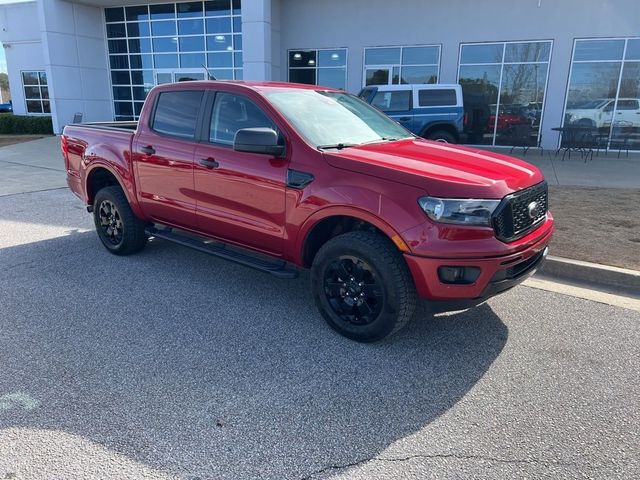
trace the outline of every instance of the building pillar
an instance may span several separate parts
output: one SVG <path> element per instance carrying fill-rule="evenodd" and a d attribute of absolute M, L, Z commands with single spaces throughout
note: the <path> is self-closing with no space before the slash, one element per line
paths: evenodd
<path fill-rule="evenodd" d="M 253 0 L 249 2 L 243 2 L 242 9 L 243 69 L 243 79 L 248 80 L 256 80 L 261 81 L 274 79 L 274 68 L 277 77 L 279 69 L 279 63 L 276 58 L 275 65 L 273 53 L 275 49 L 279 50 L 279 33 L 274 28 L 273 18 L 278 15 L 277 8 L 278 0 Z"/>

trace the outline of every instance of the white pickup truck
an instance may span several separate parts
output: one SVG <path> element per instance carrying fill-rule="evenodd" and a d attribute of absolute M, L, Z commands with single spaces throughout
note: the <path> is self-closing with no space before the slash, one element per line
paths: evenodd
<path fill-rule="evenodd" d="M 640 127 L 640 100 L 636 98 L 619 98 L 616 107 L 614 99 L 597 99 L 566 110 L 565 123 L 598 128 L 609 127 L 612 123 L 616 126 L 635 127 Z"/>

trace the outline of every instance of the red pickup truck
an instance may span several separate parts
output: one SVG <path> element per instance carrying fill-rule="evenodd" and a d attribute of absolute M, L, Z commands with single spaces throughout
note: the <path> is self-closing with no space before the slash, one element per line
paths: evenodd
<path fill-rule="evenodd" d="M 553 219 L 548 210 L 547 186 L 539 169 L 517 159 L 481 150 L 451 146 L 418 138 L 374 108 L 354 96 L 335 89 L 283 83 L 196 81 L 158 86 L 149 93 L 138 122 L 97 123 L 65 126 L 61 143 L 70 188 L 93 214 L 98 236 L 108 251 L 122 256 L 140 251 L 151 236 L 175 242 L 285 278 L 295 278 L 300 267 L 311 269 L 312 293 L 318 309 L 331 327 L 356 341 L 376 341 L 398 330 L 410 320 L 419 297 L 434 303 L 460 301 L 476 304 L 521 282 L 543 262 L 553 230 Z"/>

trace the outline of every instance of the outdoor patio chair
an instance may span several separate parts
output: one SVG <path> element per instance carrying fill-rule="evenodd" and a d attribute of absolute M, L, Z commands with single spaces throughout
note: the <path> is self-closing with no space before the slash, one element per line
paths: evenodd
<path fill-rule="evenodd" d="M 524 124 L 514 124 L 509 126 L 500 140 L 508 144 L 512 145 L 510 152 L 511 153 L 517 148 L 519 147 L 523 149 L 523 155 L 526 155 L 528 149 L 535 145 L 536 141 L 531 135 L 532 133 L 532 128 L 531 124 L 528 123 Z"/>
<path fill-rule="evenodd" d="M 630 137 L 633 133 L 633 128 L 626 126 L 616 126 L 618 125 L 612 127 L 611 138 L 607 150 L 611 149 L 612 150 L 617 149 L 618 153 L 617 158 L 620 158 L 621 152 L 626 149 L 626 156 L 629 157 L 629 149 L 628 142 Z"/>

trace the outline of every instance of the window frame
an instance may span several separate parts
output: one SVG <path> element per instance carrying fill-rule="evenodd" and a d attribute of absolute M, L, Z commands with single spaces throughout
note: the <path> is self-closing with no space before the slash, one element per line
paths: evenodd
<path fill-rule="evenodd" d="M 206 91 L 208 96 L 203 103 L 204 109 L 202 122 L 199 133 L 199 143 L 211 146 L 229 149 L 233 150 L 233 144 L 211 141 L 210 136 L 215 104 L 218 98 L 219 94 L 224 94 L 235 95 L 243 98 L 254 104 L 274 126 L 280 142 L 286 145 L 287 141 L 282 129 L 271 113 L 249 96 L 243 93 L 219 89 L 210 89 Z"/>
<path fill-rule="evenodd" d="M 318 71 L 320 68 L 325 69 L 336 69 L 334 70 L 344 69 L 344 86 L 343 91 L 347 91 L 348 83 L 349 47 L 323 47 L 321 48 L 294 48 L 286 50 L 287 56 L 287 81 L 290 82 L 290 73 L 292 69 L 294 70 L 313 69 L 315 74 L 314 85 L 319 86 L 324 86 L 318 84 Z M 345 61 L 344 65 L 336 66 L 319 66 L 319 52 L 324 51 L 331 51 L 333 50 L 343 50 L 345 54 Z M 312 51 L 316 53 L 316 62 L 314 66 L 298 67 L 290 67 L 290 53 L 297 51 L 308 52 Z"/>
<path fill-rule="evenodd" d="M 368 69 L 379 68 L 390 69 L 391 73 L 388 85 L 404 85 L 400 83 L 397 84 L 393 83 L 393 69 L 398 66 L 399 70 L 399 81 L 402 80 L 402 67 L 429 66 L 436 66 L 437 69 L 436 80 L 435 84 L 439 83 L 441 76 L 442 43 L 435 43 L 433 44 L 421 44 L 399 45 L 386 45 L 368 46 L 363 48 L 363 55 L 362 60 L 363 64 L 362 75 L 362 88 L 367 87 L 366 82 L 366 73 Z M 421 64 L 403 65 L 404 48 L 412 48 L 416 47 L 438 47 L 438 64 L 431 64 L 427 63 Z M 370 49 L 380 49 L 383 48 L 400 48 L 400 63 L 378 64 L 366 64 L 366 52 Z"/>
<path fill-rule="evenodd" d="M 432 88 L 416 87 L 417 104 L 416 108 L 437 108 L 456 107 L 460 106 L 459 104 L 458 91 L 454 88 L 449 87 L 443 88 Z M 427 91 L 431 92 L 435 91 L 436 92 L 449 91 L 453 92 L 454 103 L 445 104 L 439 105 L 423 105 L 420 100 L 420 96 L 422 92 L 427 92 Z"/>
<path fill-rule="evenodd" d="M 116 100 L 113 91 L 114 86 L 129 87 L 133 92 L 135 88 L 144 88 L 156 86 L 156 72 L 172 70 L 178 71 L 198 67 L 182 66 L 182 62 L 190 59 L 184 55 L 203 55 L 205 64 L 215 76 L 217 70 L 230 70 L 231 77 L 236 80 L 241 80 L 244 76 L 242 17 L 241 0 L 229 0 L 230 9 L 208 13 L 203 2 L 203 10 L 192 16 L 180 16 L 179 4 L 184 3 L 178 0 L 167 3 L 156 0 L 147 4 L 106 7 L 102 7 L 102 26 L 105 39 L 105 49 L 110 79 L 110 100 L 113 119 L 122 119 L 130 117 L 116 115 L 115 101 L 131 102 L 131 100 Z M 180 21 L 201 21 L 203 26 L 203 34 L 179 34 Z M 218 35 L 229 36 L 231 49 L 216 51 L 208 49 L 208 38 L 212 39 Z M 202 37 L 204 41 L 204 50 L 180 50 L 180 38 Z M 210 53 L 228 52 L 231 56 L 231 67 L 216 67 L 209 63 Z M 163 52 L 155 51 L 153 39 L 168 39 L 176 37 L 176 50 L 172 52 Z M 229 31 L 221 32 L 207 32 L 208 20 L 228 19 Z M 153 35 L 153 22 L 166 22 L 173 25 L 176 33 L 171 34 Z M 152 18 L 151 7 L 173 5 L 173 13 L 169 13 L 170 18 Z M 134 79 L 130 72 L 151 72 L 153 83 L 147 84 L 133 83 Z M 127 56 L 129 68 L 111 69 L 111 58 L 115 55 Z M 146 16 L 143 20 L 127 18 L 127 8 L 146 7 Z M 113 72 L 128 72 L 130 76 L 129 84 L 113 84 L 111 77 Z M 129 35 L 129 26 L 133 23 L 145 23 L 149 30 L 148 36 L 140 32 L 136 35 Z M 177 67 L 166 67 L 156 66 L 156 61 L 176 55 Z M 124 36 L 111 37 L 106 34 L 110 26 L 122 24 L 124 28 Z M 131 41 L 149 42 L 149 52 L 137 52 L 131 46 Z M 120 52 L 110 52 L 111 41 L 124 41 L 127 47 Z M 107 10 L 122 11 L 122 20 L 107 20 Z M 141 67 L 132 67 L 132 57 L 140 57 Z M 132 104 L 134 120 L 140 119 L 140 115 L 136 115 L 136 105 Z M 144 67 L 144 61 L 150 62 L 151 66 Z M 225 72 L 219 74 L 226 76 Z"/>
<path fill-rule="evenodd" d="M 152 110 L 147 127 L 148 127 L 151 132 L 161 137 L 173 139 L 196 144 L 195 143 L 199 143 L 202 126 L 204 107 L 206 104 L 206 97 L 208 93 L 207 89 L 203 88 L 192 88 L 182 89 L 165 90 L 158 92 L 155 96 Z M 161 95 L 165 93 L 178 93 L 181 92 L 202 92 L 204 101 L 201 101 L 196 120 L 193 137 L 187 137 L 159 131 L 154 128 L 155 119 Z"/>
<path fill-rule="evenodd" d="M 363 99 L 360 99 L 370 104 L 373 107 L 381 111 L 386 114 L 388 112 L 405 112 L 410 114 L 414 108 L 413 88 L 399 89 L 382 90 L 378 88 L 375 93 L 370 103 Z M 388 93 L 392 95 L 400 92 L 406 92 L 408 95 L 408 108 L 404 110 L 392 109 L 384 110 L 373 104 L 375 97 L 380 94 L 384 94 Z"/>
<path fill-rule="evenodd" d="M 47 70 L 20 70 L 20 77 L 22 88 L 23 99 L 25 107 L 25 112 L 27 115 L 40 116 L 51 116 L 51 96 L 45 100 L 42 95 L 42 88 L 45 87 L 49 90 Z M 26 73 L 35 73 L 38 80 L 38 84 L 25 84 L 24 75 Z M 41 112 L 29 112 L 28 102 L 32 102 L 35 101 L 40 102 Z M 31 88 L 35 87 L 38 88 L 39 98 L 29 97 L 27 95 L 26 88 Z M 41 74 L 45 74 L 47 77 L 47 83 L 43 84 L 41 81 Z M 45 112 L 44 106 L 45 102 L 49 104 L 49 112 Z"/>
<path fill-rule="evenodd" d="M 626 56 L 629 41 L 640 40 L 640 36 L 632 36 L 624 37 L 617 36 L 613 37 L 575 37 L 573 41 L 568 74 L 566 82 L 564 104 L 561 120 L 563 126 L 566 116 L 567 105 L 570 91 L 571 79 L 575 63 L 611 63 L 620 62 L 620 69 L 618 73 L 618 80 L 616 88 L 616 95 L 614 99 L 614 109 L 612 112 L 612 118 L 614 118 L 617 111 L 617 104 L 620 97 L 620 88 L 624 71 L 625 63 L 629 63 L 640 62 L 640 59 L 627 59 Z M 615 41 L 618 40 L 624 40 L 624 47 L 620 60 L 574 60 L 577 43 L 583 41 Z M 607 140 L 607 148 L 610 147 L 613 136 L 614 129 L 612 124 L 609 128 L 609 134 Z M 562 144 L 562 135 L 560 134 L 557 138 L 556 148 L 560 148 Z"/>
<path fill-rule="evenodd" d="M 551 65 L 552 64 L 554 48 L 554 39 L 536 39 L 532 40 L 528 39 L 501 41 L 471 42 L 459 42 L 458 63 L 456 83 L 460 85 L 460 70 L 462 66 L 487 66 L 491 65 L 496 66 L 500 66 L 500 77 L 498 87 L 498 96 L 496 100 L 496 112 L 500 111 L 500 100 L 504 70 L 505 65 L 520 65 L 527 64 L 532 65 L 543 64 L 547 64 L 547 71 L 544 89 L 544 99 L 542 103 L 542 107 L 537 137 L 537 142 L 541 141 L 540 140 L 545 113 Z M 549 59 L 545 61 L 505 62 L 507 44 L 517 44 L 519 43 L 550 43 Z M 501 62 L 469 63 L 461 64 L 463 46 L 468 45 L 499 45 L 503 45 L 502 58 Z M 496 145 L 497 133 L 497 127 L 500 113 L 494 114 L 495 118 L 492 142 L 490 145 L 484 145 L 468 144 L 474 146 L 488 147 L 486 146 L 508 148 L 508 145 Z M 462 95 L 464 100 L 464 91 Z"/>

